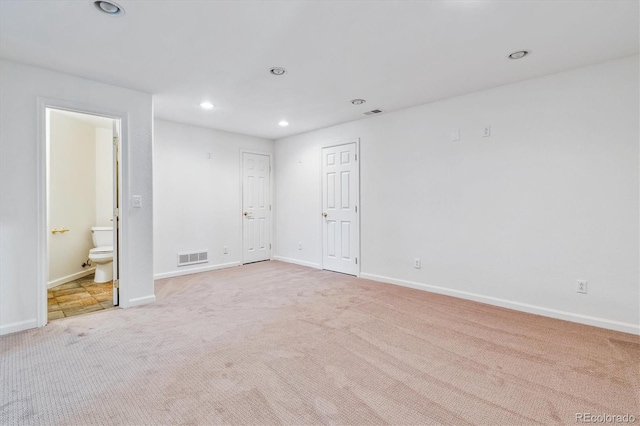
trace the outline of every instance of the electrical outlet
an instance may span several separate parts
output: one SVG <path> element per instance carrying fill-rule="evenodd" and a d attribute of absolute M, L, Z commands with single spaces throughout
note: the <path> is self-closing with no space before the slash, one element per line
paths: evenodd
<path fill-rule="evenodd" d="M 421 262 L 420 258 L 415 258 L 414 261 L 414 268 L 419 269 L 421 268 Z"/>
<path fill-rule="evenodd" d="M 223 254 L 228 254 L 228 248 L 229 247 L 225 246 L 223 248 Z"/>
<path fill-rule="evenodd" d="M 577 286 L 576 291 L 579 293 L 587 294 L 587 281 L 585 280 L 577 280 Z"/>
<path fill-rule="evenodd" d="M 482 136 L 485 137 L 490 137 L 491 133 L 491 127 L 487 125 L 488 126 L 484 126 L 484 131 Z"/>
<path fill-rule="evenodd" d="M 454 142 L 456 141 L 460 141 L 460 133 L 459 129 L 455 128 L 457 129 L 452 129 L 450 133 L 450 141 Z"/>
<path fill-rule="evenodd" d="M 298 250 L 302 250 L 302 242 L 299 242 L 298 245 Z"/>

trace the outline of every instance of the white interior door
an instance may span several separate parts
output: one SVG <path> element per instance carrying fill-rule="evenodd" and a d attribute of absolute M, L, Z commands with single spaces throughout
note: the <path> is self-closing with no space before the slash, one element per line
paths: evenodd
<path fill-rule="evenodd" d="M 113 140 L 113 219 L 112 217 L 113 225 L 113 305 L 117 306 L 119 303 L 119 244 L 120 240 L 119 236 L 120 226 L 119 228 L 120 205 L 119 164 L 119 149 L 120 145 L 119 128 L 120 120 L 113 120 L 112 130 Z"/>
<path fill-rule="evenodd" d="M 359 255 L 359 215 L 358 211 L 359 195 L 359 168 L 357 158 L 357 146 L 355 142 L 343 145 L 323 148 L 322 153 L 322 198 L 323 218 L 322 222 L 323 248 L 323 269 L 354 275 L 358 275 L 359 271 L 358 259 Z"/>
<path fill-rule="evenodd" d="M 242 168 L 243 172 L 242 183 L 243 211 L 243 264 L 271 259 L 271 210 L 270 187 L 270 156 L 244 152 L 242 156 Z"/>

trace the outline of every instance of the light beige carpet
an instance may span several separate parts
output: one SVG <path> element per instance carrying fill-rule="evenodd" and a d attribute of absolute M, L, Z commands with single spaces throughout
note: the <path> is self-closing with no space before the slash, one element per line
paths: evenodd
<path fill-rule="evenodd" d="M 158 302 L 141 307 L 107 311 L 53 321 L 47 327 L 0 338 L 0 425 L 38 424 L 262 424 L 453 424 L 457 425 L 576 424 L 576 413 L 619 415 L 632 414 L 640 423 L 640 356 L 639 337 L 512 311 L 452 298 L 277 262 L 267 262 L 160 281 L 156 285 Z"/>

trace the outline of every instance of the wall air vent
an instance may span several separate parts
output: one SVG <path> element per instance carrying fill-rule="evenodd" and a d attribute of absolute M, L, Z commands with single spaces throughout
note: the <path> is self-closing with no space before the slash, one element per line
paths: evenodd
<path fill-rule="evenodd" d="M 201 251 L 203 252 L 182 253 L 178 253 L 178 261 L 177 266 L 185 266 L 195 264 L 204 263 L 208 263 L 208 251 Z"/>
<path fill-rule="evenodd" d="M 372 110 L 367 112 L 362 113 L 365 115 L 372 115 L 381 113 L 384 111 L 377 109 Z"/>

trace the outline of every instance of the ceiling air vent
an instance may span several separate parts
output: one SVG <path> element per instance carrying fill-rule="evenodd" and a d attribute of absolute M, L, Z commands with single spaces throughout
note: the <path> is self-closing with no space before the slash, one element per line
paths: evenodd
<path fill-rule="evenodd" d="M 376 110 L 372 110 L 367 112 L 362 113 L 365 115 L 372 115 L 382 113 L 383 111 L 378 109 L 374 109 Z"/>

